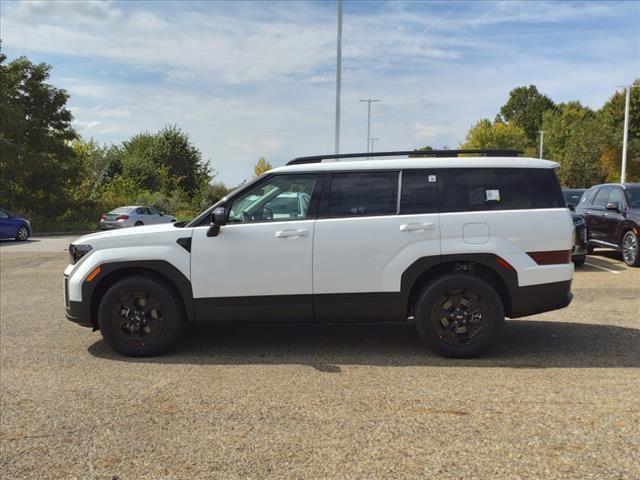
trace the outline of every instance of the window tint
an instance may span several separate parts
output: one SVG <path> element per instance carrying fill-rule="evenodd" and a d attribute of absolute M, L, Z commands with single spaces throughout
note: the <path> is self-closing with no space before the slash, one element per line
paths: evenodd
<path fill-rule="evenodd" d="M 329 198 L 328 216 L 333 217 L 388 215 L 395 214 L 397 209 L 398 172 L 359 172 L 355 173 L 331 173 L 331 182 Z"/>
<path fill-rule="evenodd" d="M 403 170 L 402 175 L 400 214 L 430 213 L 438 212 L 438 190 L 437 175 L 435 171 L 417 170 Z"/>
<path fill-rule="evenodd" d="M 592 203 L 594 206 L 598 206 L 605 207 L 608 202 L 609 195 L 610 191 L 610 187 L 603 187 L 598 191 L 593 200 Z"/>
<path fill-rule="evenodd" d="M 590 204 L 593 198 L 593 196 L 596 191 L 596 189 L 592 187 L 593 188 L 588 189 L 583 195 L 581 199 L 581 204 Z"/>
<path fill-rule="evenodd" d="M 507 210 L 515 209 L 564 208 L 565 202 L 555 172 L 551 169 L 476 168 L 442 169 L 443 194 L 441 211 Z"/>
<path fill-rule="evenodd" d="M 628 187 L 625 191 L 625 195 L 627 199 L 628 206 L 631 208 L 640 208 L 640 187 Z"/>
<path fill-rule="evenodd" d="M 245 192 L 236 198 L 231 205 L 229 216 L 229 223 L 247 223 L 269 221 L 277 221 L 300 220 L 307 218 L 311 198 L 316 182 L 316 175 L 275 175 Z"/>
<path fill-rule="evenodd" d="M 625 203 L 623 193 L 621 188 L 617 188 L 613 187 L 615 188 L 611 188 L 610 195 L 609 193 L 608 203 L 617 203 L 620 207 L 624 207 Z"/>
<path fill-rule="evenodd" d="M 141 215 L 145 215 L 149 214 L 148 209 L 143 207 L 142 208 L 138 208 L 136 212 Z"/>

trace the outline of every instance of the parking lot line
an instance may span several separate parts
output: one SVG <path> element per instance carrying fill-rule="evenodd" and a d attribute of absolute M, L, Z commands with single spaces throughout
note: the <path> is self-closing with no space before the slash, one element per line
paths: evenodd
<path fill-rule="evenodd" d="M 583 263 L 588 266 L 603 270 L 614 274 L 618 274 L 622 272 L 621 271 L 617 271 L 598 265 L 587 262 Z"/>

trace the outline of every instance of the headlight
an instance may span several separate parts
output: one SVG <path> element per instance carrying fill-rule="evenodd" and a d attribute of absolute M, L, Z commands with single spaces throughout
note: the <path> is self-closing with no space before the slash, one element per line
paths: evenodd
<path fill-rule="evenodd" d="M 69 250 L 70 260 L 71 264 L 75 264 L 93 248 L 89 245 L 84 244 L 80 245 L 69 244 Z"/>

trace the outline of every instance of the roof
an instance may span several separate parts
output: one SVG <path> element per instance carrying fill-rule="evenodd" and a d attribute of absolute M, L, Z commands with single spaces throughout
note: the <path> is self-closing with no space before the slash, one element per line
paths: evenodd
<path fill-rule="evenodd" d="M 278 167 L 271 170 L 271 172 L 307 172 L 330 171 L 371 170 L 427 169 L 432 168 L 557 168 L 559 164 L 551 161 L 533 158 L 521 157 L 459 157 L 431 157 L 371 160 L 343 161 L 327 161 L 315 163 L 301 164 Z"/>

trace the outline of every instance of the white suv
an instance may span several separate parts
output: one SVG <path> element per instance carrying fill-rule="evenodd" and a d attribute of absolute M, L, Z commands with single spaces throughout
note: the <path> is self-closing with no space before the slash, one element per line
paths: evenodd
<path fill-rule="evenodd" d="M 570 303 L 573 269 L 571 258 L 573 226 L 555 172 L 556 162 L 518 157 L 515 151 L 475 151 L 392 152 L 304 157 L 272 170 L 227 196 L 188 224 L 170 224 L 92 234 L 79 239 L 69 247 L 71 261 L 64 273 L 66 315 L 71 321 L 100 330 L 107 343 L 126 356 L 156 355 L 169 349 L 187 323 L 252 322 L 293 322 L 414 321 L 420 335 L 431 348 L 447 356 L 470 357 L 485 351 L 498 337 L 506 317 L 514 318 L 565 307 Z M 337 161 L 348 157 L 410 157 L 383 160 Z"/>

